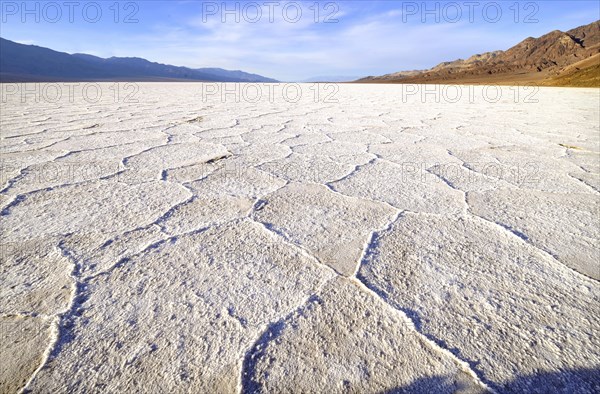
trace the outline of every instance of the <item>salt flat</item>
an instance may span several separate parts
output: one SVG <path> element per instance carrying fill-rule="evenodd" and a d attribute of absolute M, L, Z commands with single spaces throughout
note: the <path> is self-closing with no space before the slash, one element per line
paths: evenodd
<path fill-rule="evenodd" d="M 443 87 L 387 85 L 341 85 L 335 96 L 315 95 L 315 85 L 303 85 L 301 97 L 283 95 L 279 84 L 271 94 L 250 100 L 237 85 L 221 85 L 230 94 L 208 94 L 200 83 L 141 83 L 134 99 L 113 96 L 112 84 L 100 84 L 103 97 L 94 103 L 79 88 L 57 100 L 3 93 L 1 120 L 2 185 L 1 350 L 0 392 L 144 392 L 150 393 L 311 392 L 533 392 L 596 393 L 600 391 L 600 155 L 600 92 L 596 89 L 543 88 L 534 93 L 510 86 L 486 92 L 484 87 L 462 87 L 460 97 Z"/>

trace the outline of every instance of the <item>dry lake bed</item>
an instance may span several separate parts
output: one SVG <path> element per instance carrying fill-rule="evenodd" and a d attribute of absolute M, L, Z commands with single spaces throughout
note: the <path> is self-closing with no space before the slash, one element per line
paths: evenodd
<path fill-rule="evenodd" d="M 1 392 L 66 393 L 301 393 L 483 393 L 600 393 L 600 91 L 596 89 L 374 85 L 223 85 L 192 83 L 95 84 L 2 85 L 1 134 L 2 183 L 0 196 L 2 249 L 0 272 Z"/>

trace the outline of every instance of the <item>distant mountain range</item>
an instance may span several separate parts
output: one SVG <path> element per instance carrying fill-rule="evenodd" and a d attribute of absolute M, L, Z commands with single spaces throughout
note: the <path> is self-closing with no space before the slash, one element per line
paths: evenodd
<path fill-rule="evenodd" d="M 600 20 L 565 32 L 556 30 L 537 38 L 530 37 L 506 51 L 496 51 L 475 55 L 465 60 L 461 59 L 442 63 L 431 69 L 400 72 L 374 77 L 367 77 L 356 81 L 363 83 L 421 83 L 460 84 L 534 84 L 552 86 L 577 86 L 600 87 Z"/>
<path fill-rule="evenodd" d="M 351 82 L 361 77 L 358 76 L 316 76 L 301 81 L 299 82 L 305 83 L 309 83 L 322 82 L 327 83 L 327 82 L 331 83 L 338 82 Z"/>
<path fill-rule="evenodd" d="M 194 69 L 156 63 L 140 58 L 120 57 L 102 58 L 86 54 L 70 54 L 32 45 L 23 45 L 0 37 L 0 82 L 71 81 L 197 81 L 224 82 L 278 82 L 273 79 L 237 70 L 231 71 L 218 68 L 206 68 Z"/>

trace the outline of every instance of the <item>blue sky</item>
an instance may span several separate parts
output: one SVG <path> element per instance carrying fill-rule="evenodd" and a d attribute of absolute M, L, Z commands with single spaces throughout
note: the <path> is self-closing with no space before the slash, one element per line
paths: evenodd
<path fill-rule="evenodd" d="M 71 7 L 65 2 L 27 2 L 25 11 L 21 1 L 2 1 L 0 36 L 18 42 L 42 46 L 70 53 L 88 53 L 103 57 L 118 56 L 136 56 L 159 62 L 190 67 L 219 67 L 253 72 L 285 81 L 302 80 L 313 76 L 332 75 L 362 76 L 383 74 L 403 70 L 429 68 L 441 62 L 497 49 L 506 49 L 529 36 L 536 37 L 555 29 L 566 30 L 600 19 L 600 7 L 597 1 L 517 1 L 430 2 L 392 1 L 320 1 L 295 2 L 275 1 L 268 5 L 264 1 L 250 2 L 154 1 L 119 2 L 115 8 L 115 1 L 78 1 Z M 96 15 L 97 4 L 101 10 L 101 16 Z M 302 12 L 300 17 L 296 13 L 299 4 Z M 261 17 L 257 13 L 257 3 L 260 7 Z M 315 8 L 320 10 L 315 21 Z M 234 11 L 225 15 L 225 9 Z M 502 14 L 497 14 L 498 4 Z"/>

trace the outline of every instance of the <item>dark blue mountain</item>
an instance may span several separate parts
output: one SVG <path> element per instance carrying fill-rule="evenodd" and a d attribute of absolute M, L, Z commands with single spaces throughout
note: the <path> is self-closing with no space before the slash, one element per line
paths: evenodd
<path fill-rule="evenodd" d="M 0 82 L 69 81 L 197 81 L 222 82 L 277 82 L 272 79 L 240 71 L 230 71 L 216 68 L 194 69 L 157 63 L 140 58 L 118 57 L 102 58 L 86 54 L 71 54 L 55 51 L 47 48 L 31 45 L 23 45 L 0 37 Z"/>

